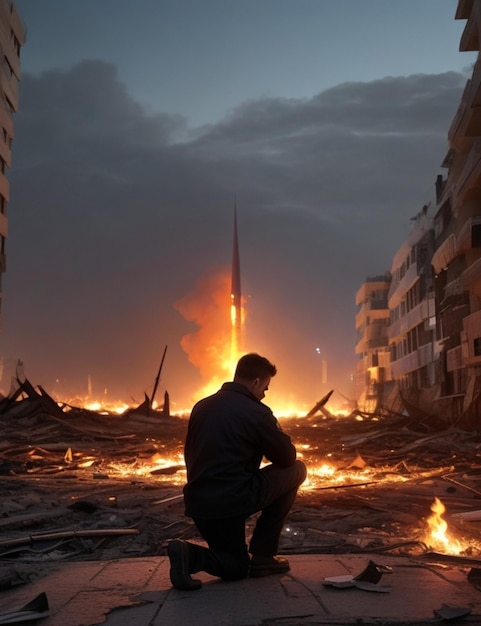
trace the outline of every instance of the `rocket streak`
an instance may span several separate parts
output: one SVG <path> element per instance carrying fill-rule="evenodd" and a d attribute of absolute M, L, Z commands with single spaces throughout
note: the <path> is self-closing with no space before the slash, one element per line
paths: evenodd
<path fill-rule="evenodd" d="M 236 360 L 242 345 L 242 304 L 239 247 L 238 242 L 237 219 L 237 208 L 235 204 L 234 211 L 234 225 L 233 246 L 232 267 L 231 290 L 231 325 L 232 329 L 231 342 L 231 351 L 232 361 Z"/>

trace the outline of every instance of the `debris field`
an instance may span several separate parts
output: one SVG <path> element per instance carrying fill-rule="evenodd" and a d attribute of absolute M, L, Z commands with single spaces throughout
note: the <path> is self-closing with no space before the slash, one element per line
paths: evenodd
<path fill-rule="evenodd" d="M 27 581 L 53 563 L 66 560 L 110 560 L 118 558 L 165 555 L 167 542 L 173 538 L 200 539 L 190 519 L 184 517 L 182 494 L 185 472 L 181 453 L 188 419 L 152 410 L 130 410 L 119 416 L 56 403 L 46 392 L 24 380 L 14 394 L 0 401 L 0 426 L 3 434 L 0 445 L 0 589 Z M 282 428 L 289 433 L 308 468 L 308 479 L 299 494 L 283 533 L 281 553 L 357 553 L 406 555 L 421 561 L 449 562 L 476 568 L 481 566 L 481 438 L 478 432 L 467 431 L 435 421 L 391 413 L 363 414 L 356 410 L 350 416 L 336 417 L 321 402 L 318 410 L 304 416 L 281 419 Z M 449 544 L 443 547 L 430 539 L 428 521 L 436 498 L 444 504 Z M 254 521 L 252 517 L 247 523 L 248 534 Z"/>

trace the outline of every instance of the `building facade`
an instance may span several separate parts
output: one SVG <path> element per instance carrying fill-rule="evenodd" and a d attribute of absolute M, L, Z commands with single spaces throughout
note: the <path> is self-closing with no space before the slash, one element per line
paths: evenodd
<path fill-rule="evenodd" d="M 10 197 L 7 170 L 11 165 L 11 150 L 14 133 L 13 115 L 17 111 L 19 102 L 19 84 L 21 76 L 20 67 L 20 50 L 25 41 L 25 31 L 19 14 L 13 2 L 9 0 L 0 0 L 0 47 L 2 67 L 0 74 L 0 95 L 1 99 L 0 110 L 0 319 L 1 321 L 2 283 L 2 277 L 6 269 L 6 240 L 8 233 L 7 205 Z"/>
<path fill-rule="evenodd" d="M 396 381 L 398 388 L 402 390 L 416 390 L 430 388 L 436 383 L 436 369 L 438 354 L 435 341 L 435 305 L 431 261 L 434 249 L 434 239 L 433 220 L 428 206 L 424 206 L 414 219 L 409 236 L 394 256 L 391 269 L 392 280 L 388 296 L 388 305 L 390 314 L 389 339 L 392 379 Z"/>
<path fill-rule="evenodd" d="M 481 60 L 480 56 L 481 4 L 472 0 L 459 0 L 455 18 L 467 20 L 460 42 L 460 51 L 477 51 L 478 55 L 471 78 L 467 82 L 457 111 L 448 132 L 449 149 L 443 163 L 448 172 L 445 179 L 439 177 L 436 187 L 438 207 L 434 222 L 436 250 L 432 262 L 435 278 L 437 338 L 441 347 L 439 379 L 441 397 L 451 400 L 452 413 L 459 416 L 468 410 L 481 394 Z"/>
<path fill-rule="evenodd" d="M 406 241 L 394 256 L 391 271 L 392 279 L 388 293 L 390 364 L 391 377 L 408 408 L 435 415 L 463 426 L 479 428 L 481 417 L 481 55 L 481 2 L 477 0 L 458 0 L 455 18 L 466 20 L 460 43 L 460 51 L 477 51 L 477 59 L 448 132 L 448 152 L 442 163 L 448 174 L 438 176 L 435 184 L 436 205 L 432 219 L 426 206 L 415 219 L 415 223 Z"/>
<path fill-rule="evenodd" d="M 355 379 L 357 403 L 361 410 L 369 412 L 376 411 L 385 404 L 385 400 L 390 391 L 391 381 L 390 358 L 388 332 L 390 317 L 388 306 L 388 293 L 391 282 L 391 276 L 389 272 L 383 275 L 367 278 L 356 293 L 356 303 L 357 311 L 355 323 L 356 327 L 357 340 L 355 352 L 358 356 Z"/>

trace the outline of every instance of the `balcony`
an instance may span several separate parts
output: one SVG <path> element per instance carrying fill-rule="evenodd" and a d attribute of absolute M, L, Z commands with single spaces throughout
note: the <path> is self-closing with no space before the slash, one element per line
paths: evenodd
<path fill-rule="evenodd" d="M 479 3 L 474 3 L 469 14 L 464 18 L 468 20 L 463 31 L 460 42 L 459 50 L 464 52 L 469 51 L 479 51 L 479 32 L 477 23 L 476 14 L 479 10 Z"/>
<path fill-rule="evenodd" d="M 377 322 L 369 324 L 364 328 L 363 336 L 365 340 L 370 341 L 376 339 L 384 338 L 387 342 L 387 338 L 388 324 L 389 320 L 387 317 L 384 322 L 382 321 Z"/>
<path fill-rule="evenodd" d="M 462 124 L 464 119 L 468 108 L 467 101 L 467 95 L 469 91 L 471 82 L 472 81 L 468 80 L 465 87 L 461 98 L 460 103 L 451 123 L 450 127 L 448 131 L 448 141 L 451 146 L 457 145 L 455 141 L 456 138 L 462 137 L 462 130 L 461 132 Z"/>
<path fill-rule="evenodd" d="M 0 71 L 0 79 L 2 86 L 4 92 L 13 107 L 15 112 L 17 111 L 19 99 L 19 79 L 13 74 L 8 66 L 8 64 L 4 61 Z"/>
<path fill-rule="evenodd" d="M 448 138 L 450 145 L 459 148 L 467 149 L 466 140 L 472 141 L 474 137 L 481 136 L 481 95 L 480 91 L 481 83 L 481 59 L 478 59 L 475 64 L 471 80 L 467 81 L 461 100 L 459 107 L 454 117 L 450 128 L 448 132 Z"/>
<path fill-rule="evenodd" d="M 393 379 L 398 379 L 410 372 L 417 370 L 433 362 L 433 344 L 427 344 L 422 346 L 421 346 L 415 351 L 396 361 L 391 363 L 391 370 Z"/>
<path fill-rule="evenodd" d="M 355 317 L 355 328 L 359 330 L 361 327 L 365 326 L 366 322 L 367 322 L 368 310 L 363 306 L 358 312 Z"/>
<path fill-rule="evenodd" d="M 466 162 L 457 181 L 457 194 L 459 199 L 464 199 L 469 191 L 473 188 L 481 188 L 481 139 L 477 139 L 471 148 Z"/>
<path fill-rule="evenodd" d="M 387 293 L 391 280 L 391 275 L 388 273 L 382 276 L 368 277 L 358 290 L 356 294 L 355 302 L 357 306 L 367 305 L 374 300 L 372 294 L 377 291 L 384 291 Z M 384 306 L 387 307 L 387 301 Z"/>
<path fill-rule="evenodd" d="M 419 278 L 416 263 L 413 263 L 405 273 L 402 279 L 396 283 L 392 283 L 388 293 L 388 298 L 389 308 L 392 309 L 396 307 L 401 301 L 404 295 L 412 288 Z"/>
<path fill-rule="evenodd" d="M 430 297 L 420 303 L 400 319 L 389 326 L 388 335 L 391 341 L 402 336 L 406 335 L 408 331 L 429 319 L 435 315 L 435 306 L 434 297 Z"/>
<path fill-rule="evenodd" d="M 389 320 L 389 311 L 385 302 L 382 307 L 372 306 L 369 303 L 362 306 L 358 312 L 355 317 L 355 327 L 358 329 L 364 324 L 368 325 L 368 323 L 376 323 L 380 320 Z"/>
<path fill-rule="evenodd" d="M 455 19 L 468 19 L 471 13 L 474 1 L 475 0 L 458 0 L 458 5 L 456 10 Z"/>
<path fill-rule="evenodd" d="M 468 291 L 473 288 L 473 286 L 481 282 L 481 258 L 470 265 L 465 269 L 461 276 L 461 284 L 462 290 Z"/>
<path fill-rule="evenodd" d="M 431 263 L 436 273 L 440 273 L 442 269 L 446 268 L 449 264 L 457 255 L 456 238 L 452 232 L 443 242 L 434 253 L 432 258 Z"/>
<path fill-rule="evenodd" d="M 477 311 L 467 316 L 463 320 L 463 340 L 462 344 L 463 348 L 463 366 L 478 365 L 481 363 L 481 353 L 477 354 L 475 352 L 475 341 L 479 342 L 481 335 L 481 311 Z M 478 348 L 476 352 L 480 352 Z"/>
<path fill-rule="evenodd" d="M 387 348 L 388 346 L 388 340 L 387 336 L 383 336 L 385 337 L 379 337 L 371 339 L 366 342 L 366 347 L 368 351 L 380 348 Z"/>
<path fill-rule="evenodd" d="M 0 101 L 0 126 L 6 130 L 8 135 L 13 136 L 14 132 L 14 129 L 12 113 L 7 107 L 5 102 Z"/>
<path fill-rule="evenodd" d="M 446 356 L 446 368 L 449 372 L 461 369 L 462 367 L 462 349 L 461 344 L 447 351 Z"/>
<path fill-rule="evenodd" d="M 5 214 L 4 213 L 0 213 L 0 236 L 6 237 L 8 234 L 8 220 Z"/>
<path fill-rule="evenodd" d="M 470 81 L 469 82 L 469 88 L 467 93 L 463 94 L 463 99 L 466 94 L 466 104 L 470 107 L 478 107 L 481 103 L 480 84 L 481 86 L 481 61 L 479 58 L 475 64 L 473 69 L 473 73 Z"/>
<path fill-rule="evenodd" d="M 5 141 L 0 138 L 0 159 L 3 160 L 7 167 L 11 167 L 11 152 L 10 148 Z"/>
<path fill-rule="evenodd" d="M 7 57 L 9 63 L 17 79 L 20 79 L 21 73 L 20 60 L 19 55 L 12 42 L 11 33 L 11 27 L 10 20 L 7 22 L 0 20 L 0 48 L 4 56 Z"/>
<path fill-rule="evenodd" d="M 10 189 L 9 182 L 5 174 L 4 174 L 0 172 L 0 195 L 8 202 L 10 198 Z"/>
<path fill-rule="evenodd" d="M 459 295 L 463 292 L 463 288 L 461 278 L 457 277 L 446 284 L 443 291 L 443 295 L 442 302 L 443 302 L 448 298 Z"/>
<path fill-rule="evenodd" d="M 385 320 L 379 320 L 364 326 L 362 328 L 358 327 L 356 349 L 356 353 L 362 353 L 378 347 L 388 347 L 388 326 L 389 318 L 385 318 Z"/>
<path fill-rule="evenodd" d="M 481 216 L 477 216 L 468 218 L 462 227 L 456 239 L 457 243 L 457 248 L 459 252 L 464 252 L 472 248 L 478 246 L 473 246 L 473 227 L 478 227 L 481 223 Z"/>

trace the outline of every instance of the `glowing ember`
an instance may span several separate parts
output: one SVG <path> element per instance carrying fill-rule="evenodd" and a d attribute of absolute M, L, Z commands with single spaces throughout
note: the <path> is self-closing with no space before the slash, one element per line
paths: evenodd
<path fill-rule="evenodd" d="M 433 549 L 442 553 L 458 555 L 465 549 L 459 541 L 449 536 L 448 529 L 448 522 L 442 517 L 446 510 L 444 504 L 436 497 L 431 507 L 432 515 L 427 519 L 427 523 L 430 530 L 430 534 L 426 539 L 426 543 Z"/>
<path fill-rule="evenodd" d="M 104 403 L 96 401 L 91 401 L 93 402 L 88 402 L 82 405 L 85 409 L 92 411 L 107 414 L 112 414 L 112 413 L 120 415 L 124 413 L 128 409 L 132 407 L 120 401 L 111 403 Z"/>
<path fill-rule="evenodd" d="M 367 467 L 361 470 L 351 466 L 343 469 L 337 468 L 333 465 L 325 462 L 316 463 L 314 458 L 304 458 L 304 454 L 301 452 L 297 455 L 306 461 L 308 468 L 308 475 L 306 481 L 301 485 L 301 490 L 306 491 L 320 489 L 353 486 L 353 485 L 364 486 L 381 482 L 378 476 L 379 470 Z M 389 472 L 389 477 L 383 477 L 382 482 L 406 482 L 406 478 L 393 472 Z"/>
<path fill-rule="evenodd" d="M 327 464 L 322 464 L 313 470 L 318 477 L 324 477 L 331 476 L 336 472 L 336 468 Z"/>
<path fill-rule="evenodd" d="M 146 459 L 137 459 L 134 465 L 128 465 L 121 463 L 112 462 L 108 464 L 108 471 L 119 478 L 141 477 L 145 478 L 150 476 L 173 485 L 184 485 L 186 478 L 183 454 L 180 452 L 164 455 L 157 453 Z"/>

